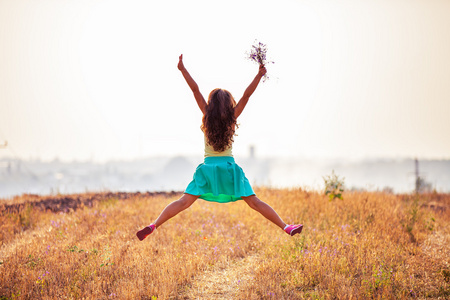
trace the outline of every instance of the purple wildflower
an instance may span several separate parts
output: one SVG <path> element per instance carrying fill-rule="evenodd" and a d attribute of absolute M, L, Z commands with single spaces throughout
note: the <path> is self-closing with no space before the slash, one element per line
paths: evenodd
<path fill-rule="evenodd" d="M 260 65 L 266 65 L 270 63 L 275 63 L 272 61 L 268 61 L 267 58 L 267 45 L 262 43 L 255 40 L 255 42 L 250 52 L 246 54 L 248 59 L 257 63 Z M 263 82 L 269 78 L 266 73 L 263 78 Z"/>

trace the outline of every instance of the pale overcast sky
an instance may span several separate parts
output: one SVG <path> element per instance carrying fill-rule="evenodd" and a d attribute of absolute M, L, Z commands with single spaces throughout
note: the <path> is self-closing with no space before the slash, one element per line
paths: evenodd
<path fill-rule="evenodd" d="M 255 39 L 268 44 L 268 54 L 275 64 L 267 66 L 270 79 L 259 86 L 240 119 L 234 150 L 235 156 L 246 156 L 250 145 L 254 145 L 258 156 L 333 158 L 364 158 L 395 157 L 450 158 L 450 0 L 371 1 L 354 0 L 274 1 L 208 1 L 31 0 L 0 0 L 0 145 L 7 139 L 9 147 L 0 150 L 0 157 L 103 161 L 162 155 L 203 155 L 203 136 L 200 130 L 201 114 L 189 89 L 177 68 L 178 56 L 183 52 L 185 65 L 199 85 L 205 97 L 215 87 L 227 88 L 238 100 L 257 72 L 257 66 L 244 58 Z"/>

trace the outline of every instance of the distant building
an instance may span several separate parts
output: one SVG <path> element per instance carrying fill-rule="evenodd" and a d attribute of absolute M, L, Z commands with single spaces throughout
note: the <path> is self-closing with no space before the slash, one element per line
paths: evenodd
<path fill-rule="evenodd" d="M 432 184 L 426 181 L 423 177 L 419 175 L 419 162 L 417 158 L 415 160 L 415 177 L 416 175 L 415 184 L 415 192 L 418 193 L 427 193 L 432 192 Z"/>
<path fill-rule="evenodd" d="M 255 147 L 254 145 L 250 145 L 249 150 L 249 157 L 250 159 L 254 159 L 255 157 Z"/>

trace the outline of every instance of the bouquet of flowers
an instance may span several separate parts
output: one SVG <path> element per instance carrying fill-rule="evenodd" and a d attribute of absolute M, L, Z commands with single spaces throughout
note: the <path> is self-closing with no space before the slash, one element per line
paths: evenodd
<path fill-rule="evenodd" d="M 275 63 L 272 61 L 268 61 L 267 58 L 267 46 L 264 44 L 255 40 L 255 42 L 251 50 L 247 55 L 247 59 L 248 59 L 257 63 L 261 65 L 266 65 L 270 63 Z M 263 82 L 269 78 L 266 73 L 263 78 Z"/>

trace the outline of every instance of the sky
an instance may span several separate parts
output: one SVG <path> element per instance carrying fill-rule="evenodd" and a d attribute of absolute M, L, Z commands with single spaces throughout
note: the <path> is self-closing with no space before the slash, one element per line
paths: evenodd
<path fill-rule="evenodd" d="M 257 156 L 270 157 L 363 159 L 368 158 L 395 158 L 450 159 L 450 0 L 388 0 L 230 1 L 40 0 L 0 0 L 0 146 L 7 141 L 7 148 L 0 148 L 0 156 L 25 159 L 94 161 L 125 160 L 154 156 L 203 155 L 203 135 L 200 129 L 202 115 L 177 66 L 179 54 L 183 54 L 186 67 L 198 84 L 205 98 L 215 87 L 226 88 L 238 100 L 257 73 L 258 66 L 245 58 L 255 40 L 267 44 L 269 58 L 275 63 L 267 65 L 269 80 L 261 82 L 240 118 L 233 151 L 236 156 L 247 156 L 251 145 L 255 147 Z"/>

